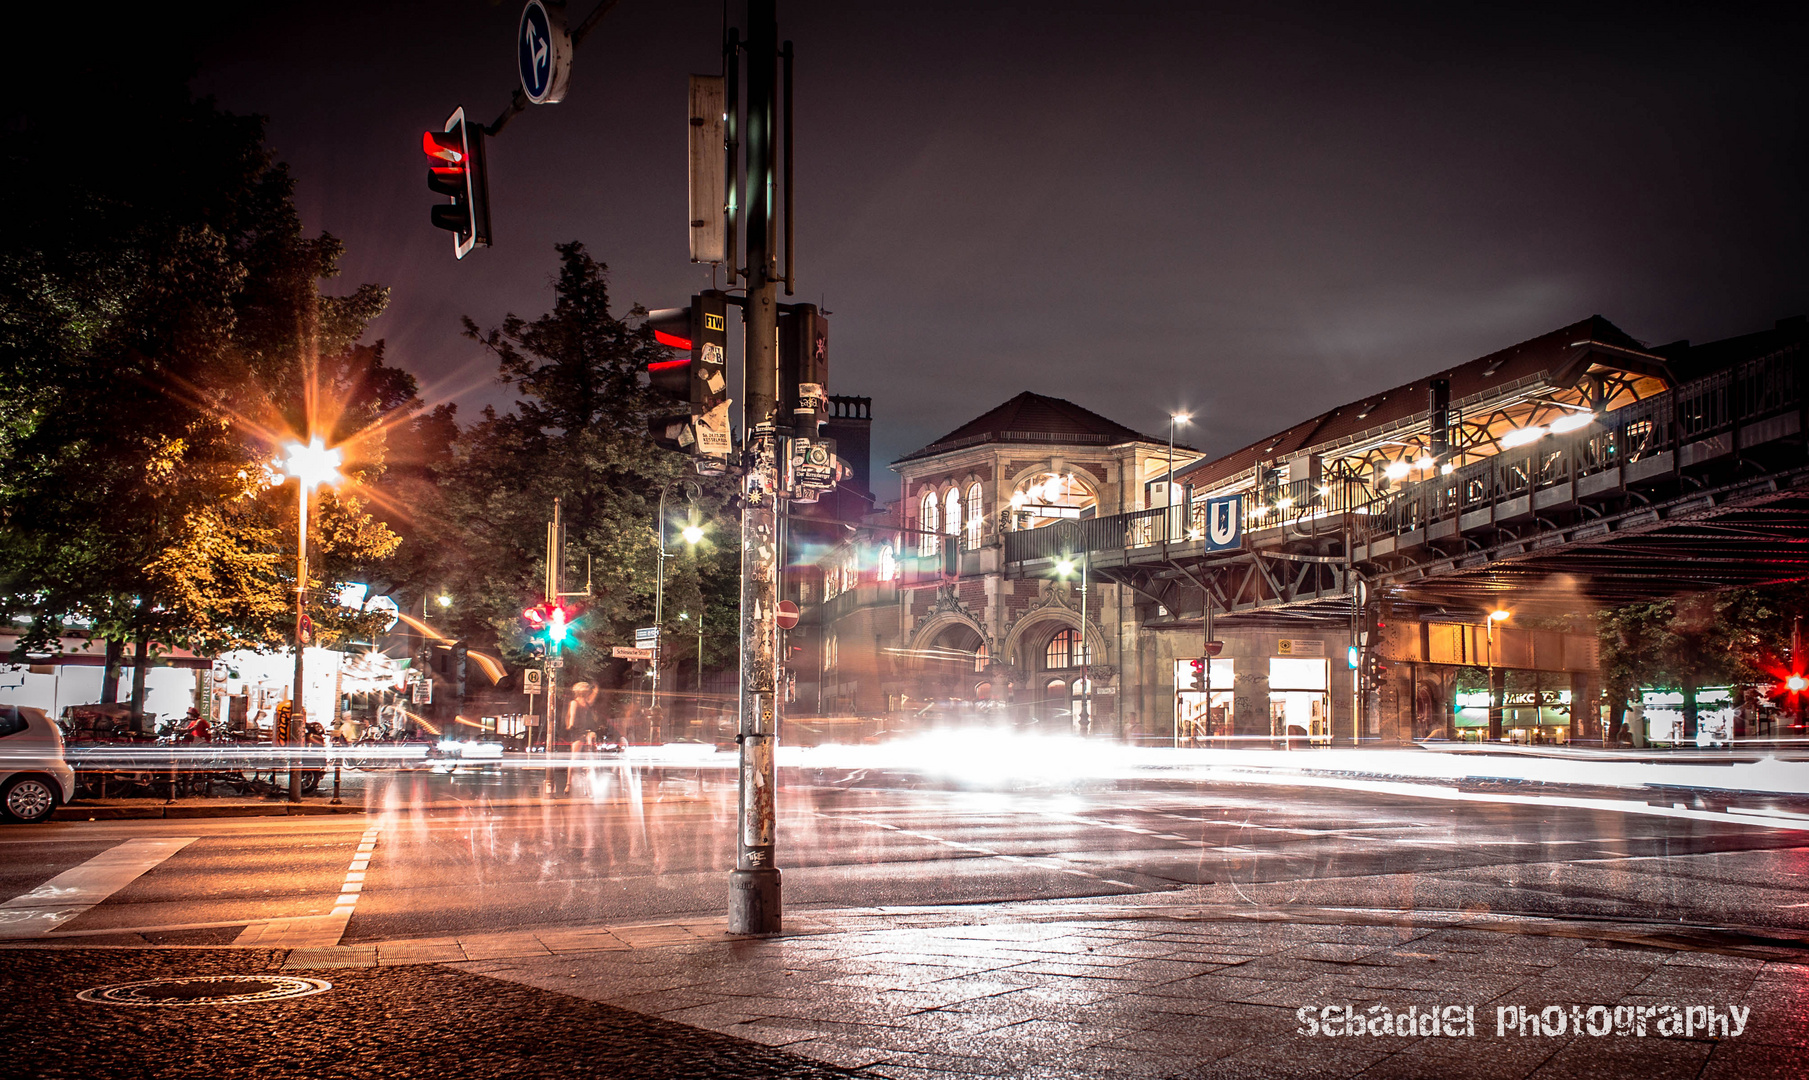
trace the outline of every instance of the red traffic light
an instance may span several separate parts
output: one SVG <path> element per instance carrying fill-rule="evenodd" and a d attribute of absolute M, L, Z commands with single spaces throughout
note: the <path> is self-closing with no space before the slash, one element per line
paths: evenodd
<path fill-rule="evenodd" d="M 466 156 L 463 136 L 459 131 L 437 132 L 429 130 L 423 133 L 422 143 L 424 152 L 429 156 L 453 164 L 462 164 Z"/>

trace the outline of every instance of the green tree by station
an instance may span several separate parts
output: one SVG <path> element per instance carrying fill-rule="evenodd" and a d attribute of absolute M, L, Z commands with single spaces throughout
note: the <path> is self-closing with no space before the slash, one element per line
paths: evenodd
<path fill-rule="evenodd" d="M 498 328 L 483 330 L 467 318 L 466 333 L 497 355 L 500 381 L 519 394 L 510 412 L 488 409 L 460 438 L 444 484 L 449 522 L 458 550 L 445 553 L 461 599 L 461 634 L 496 638 L 510 660 L 523 661 L 527 642 L 517 620 L 523 607 L 541 600 L 547 526 L 554 497 L 561 499 L 567 538 L 566 590 L 581 590 L 588 567 L 594 591 L 568 645 L 566 679 L 618 684 L 627 677 L 627 663 L 609 659 L 609 645 L 633 644 L 633 628 L 652 623 L 657 557 L 655 521 L 661 488 L 674 480 L 699 480 L 706 537 L 692 552 L 677 541 L 676 527 L 669 534 L 665 593 L 667 662 L 695 652 L 694 623 L 677 616 L 703 614 L 706 627 L 735 627 L 739 567 L 735 525 L 725 509 L 733 486 L 695 476 L 689 457 L 655 447 L 646 428 L 654 403 L 643 381 L 647 363 L 670 357 L 635 320 L 646 313 L 638 304 L 621 317 L 611 312 L 608 269 L 575 241 L 557 246 L 560 262 L 552 310 L 531 321 L 510 314 Z M 734 637 L 726 631 L 706 640 L 707 664 L 733 652 Z M 672 498 L 668 507 L 683 512 L 683 498 Z"/>

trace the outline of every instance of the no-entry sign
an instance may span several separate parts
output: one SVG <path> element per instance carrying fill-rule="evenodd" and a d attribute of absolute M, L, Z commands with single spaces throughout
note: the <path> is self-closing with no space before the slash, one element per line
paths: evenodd
<path fill-rule="evenodd" d="M 778 602 L 776 613 L 776 622 L 779 628 L 788 630 L 796 626 L 799 620 L 800 612 L 798 605 L 794 602 L 788 600 Z"/>

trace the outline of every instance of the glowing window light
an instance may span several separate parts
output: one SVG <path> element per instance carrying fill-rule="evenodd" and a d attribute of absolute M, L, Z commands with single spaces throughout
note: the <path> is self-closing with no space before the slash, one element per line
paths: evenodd
<path fill-rule="evenodd" d="M 1410 464 L 1405 461 L 1394 461 L 1389 464 L 1384 471 L 1385 477 L 1390 480 L 1401 480 L 1408 476 L 1412 468 Z"/>
<path fill-rule="evenodd" d="M 1435 468 L 1437 464 L 1435 459 L 1429 455 L 1420 457 L 1415 463 L 1415 468 L 1421 471 L 1429 471 Z"/>
<path fill-rule="evenodd" d="M 1455 471 L 1456 467 L 1455 462 L 1446 462 L 1440 469 L 1441 475 L 1448 475 Z"/>
<path fill-rule="evenodd" d="M 1542 426 L 1536 425 L 1512 430 L 1502 435 L 1499 440 L 1501 445 L 1505 448 L 1511 448 L 1529 444 L 1538 440 L 1548 434 L 1548 429 Z"/>
<path fill-rule="evenodd" d="M 1598 417 L 1592 412 L 1573 412 L 1552 421 L 1548 429 L 1554 433 L 1565 433 L 1586 427 L 1594 423 Z"/>

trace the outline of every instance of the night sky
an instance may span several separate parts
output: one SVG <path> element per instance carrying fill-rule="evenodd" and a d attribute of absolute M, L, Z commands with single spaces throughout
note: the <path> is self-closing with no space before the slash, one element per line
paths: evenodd
<path fill-rule="evenodd" d="M 1162 434 L 1171 409 L 1190 406 L 1202 421 L 1183 440 L 1224 453 L 1323 409 L 1599 313 L 1651 344 L 1745 333 L 1809 308 L 1804 7 L 1636 7 L 1473 13 L 1468 6 L 780 2 L 781 35 L 797 47 L 799 300 L 822 301 L 833 312 L 831 392 L 874 397 L 876 462 L 906 453 L 1025 388 L 1068 398 L 1135 428 Z M 577 51 L 568 100 L 519 115 L 490 149 L 495 246 L 455 263 L 448 234 L 432 229 L 418 134 L 460 105 L 491 121 L 516 85 L 512 46 L 519 4 L 445 0 L 418 4 L 320 3 L 238 13 L 200 28 L 198 91 L 270 118 L 270 141 L 295 172 L 304 221 L 347 242 L 344 287 L 371 280 L 393 287 L 393 305 L 372 329 L 433 398 L 507 405 L 488 358 L 458 333 L 461 314 L 490 326 L 510 311 L 532 317 L 549 307 L 554 243 L 576 238 L 612 267 L 617 304 L 676 305 L 710 278 L 686 260 L 685 76 L 718 71 L 719 4 L 624 0 Z M 595 0 L 573 0 L 574 26 Z"/>

